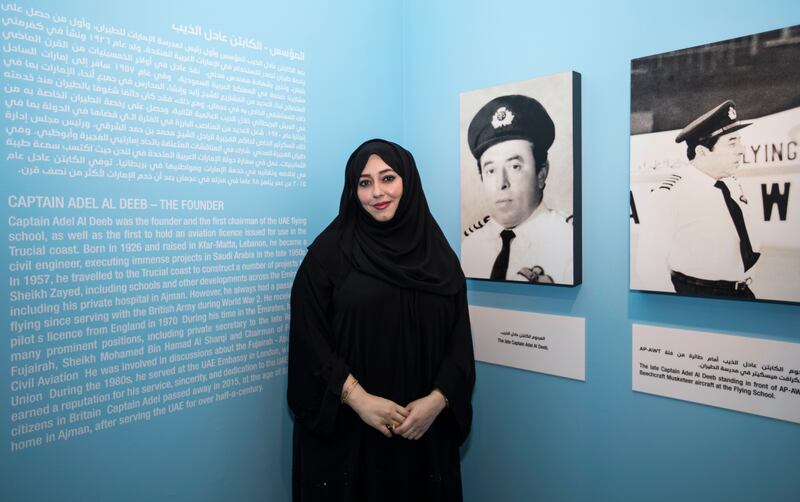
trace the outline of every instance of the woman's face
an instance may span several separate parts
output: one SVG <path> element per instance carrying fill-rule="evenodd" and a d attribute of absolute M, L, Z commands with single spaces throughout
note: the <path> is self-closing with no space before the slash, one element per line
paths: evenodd
<path fill-rule="evenodd" d="M 359 178 L 357 192 L 358 198 L 362 206 L 375 220 L 383 222 L 391 220 L 394 216 L 398 207 L 403 191 L 403 185 L 402 178 L 376 154 L 371 154 Z"/>

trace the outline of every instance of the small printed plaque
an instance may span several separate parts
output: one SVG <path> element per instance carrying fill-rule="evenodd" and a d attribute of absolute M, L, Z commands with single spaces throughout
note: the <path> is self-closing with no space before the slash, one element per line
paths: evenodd
<path fill-rule="evenodd" d="M 484 307 L 469 306 L 476 360 L 583 381 L 585 380 L 585 318 L 544 314 Z"/>
<path fill-rule="evenodd" d="M 800 344 L 647 325 L 633 324 L 632 390 L 794 422 L 800 424 Z"/>

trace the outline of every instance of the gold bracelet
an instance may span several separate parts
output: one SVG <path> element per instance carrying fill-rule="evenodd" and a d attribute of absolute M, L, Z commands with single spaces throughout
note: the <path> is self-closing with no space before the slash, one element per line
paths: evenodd
<path fill-rule="evenodd" d="M 341 397 L 341 403 L 344 404 L 354 389 L 357 384 L 358 386 L 358 380 L 354 378 L 353 377 L 353 381 L 342 394 Z"/>

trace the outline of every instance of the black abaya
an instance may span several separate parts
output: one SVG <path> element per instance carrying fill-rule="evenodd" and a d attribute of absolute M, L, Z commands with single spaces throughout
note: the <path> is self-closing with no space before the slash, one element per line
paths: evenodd
<path fill-rule="evenodd" d="M 341 216 L 315 240 L 298 271 L 292 290 L 288 398 L 295 420 L 293 447 L 293 497 L 294 501 L 461 501 L 459 447 L 470 431 L 472 412 L 470 401 L 474 377 L 474 362 L 464 277 L 436 279 L 444 284 L 460 286 L 453 293 L 391 283 L 392 277 L 371 273 L 371 268 L 362 269 L 341 243 L 352 242 L 352 229 L 343 224 Z M 388 438 L 363 422 L 349 406 L 341 403 L 342 386 L 351 373 L 366 391 L 404 406 L 438 388 L 450 402 L 419 440 L 409 440 L 396 435 Z M 441 248 L 443 237 L 433 221 L 434 231 L 423 237 Z M 407 179 L 412 180 L 411 174 L 386 161 Z M 432 221 L 419 186 L 425 216 Z M 450 255 L 437 258 L 449 264 Z"/>

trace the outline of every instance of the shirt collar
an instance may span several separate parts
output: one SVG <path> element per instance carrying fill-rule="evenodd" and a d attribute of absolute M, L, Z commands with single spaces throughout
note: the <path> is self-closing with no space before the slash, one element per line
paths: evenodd
<path fill-rule="evenodd" d="M 544 203 L 545 202 L 540 202 L 536 209 L 532 212 L 530 216 L 521 223 L 511 230 L 518 231 L 524 231 L 535 224 L 535 222 L 543 217 L 550 211 Z"/>
<path fill-rule="evenodd" d="M 681 174 L 693 182 L 704 185 L 713 187 L 718 180 L 712 177 L 693 166 L 689 165 Z M 726 178 L 722 178 L 723 183 Z"/>

